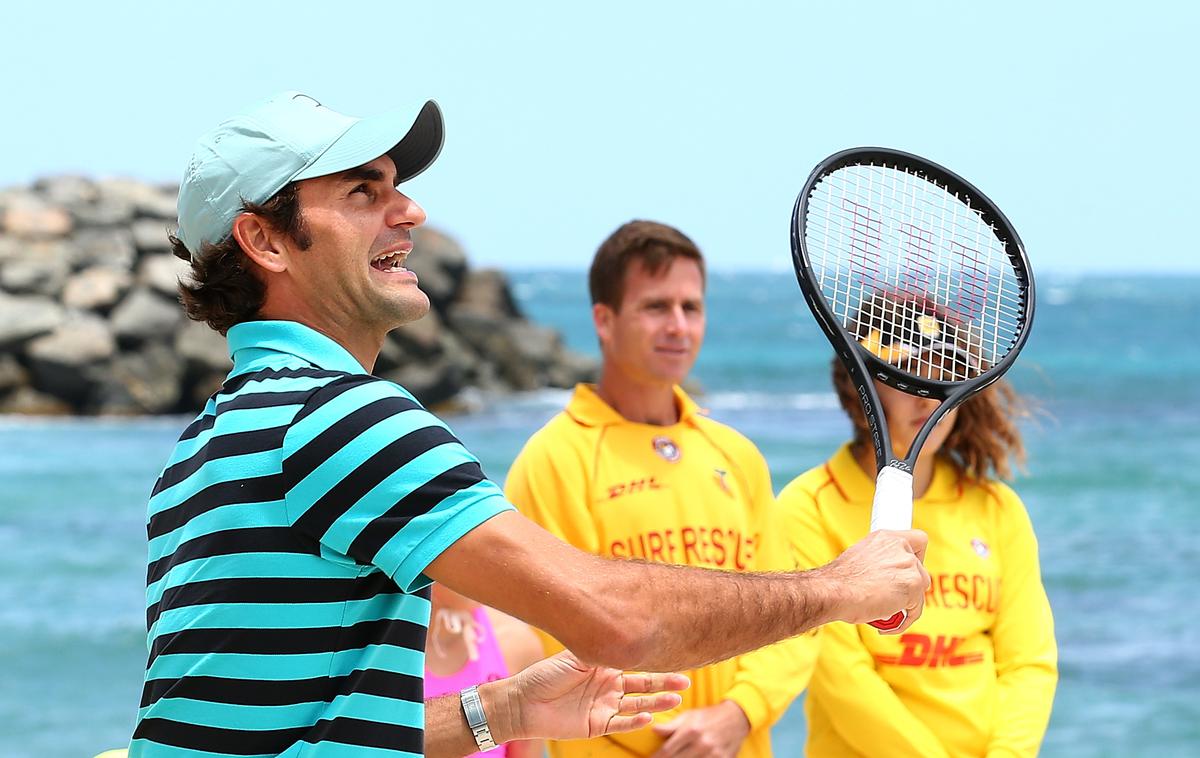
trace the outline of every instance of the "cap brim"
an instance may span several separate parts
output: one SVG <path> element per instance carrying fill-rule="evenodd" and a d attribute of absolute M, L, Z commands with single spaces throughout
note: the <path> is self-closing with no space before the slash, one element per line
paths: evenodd
<path fill-rule="evenodd" d="M 941 353 L 962 361 L 967 367 L 974 371 L 980 371 L 980 364 L 978 359 L 969 352 L 956 344 L 940 341 L 920 348 L 917 352 L 918 356 L 923 356 L 929 353 L 934 352 Z"/>
<path fill-rule="evenodd" d="M 393 159 L 396 169 L 396 184 L 404 182 L 420 174 L 439 156 L 444 140 L 444 128 L 441 110 L 435 101 L 426 102 L 414 120 L 406 114 L 392 113 L 361 119 L 355 123 L 324 152 L 309 165 L 292 177 L 290 181 L 299 181 L 341 172 L 370 162 L 386 154 Z"/>

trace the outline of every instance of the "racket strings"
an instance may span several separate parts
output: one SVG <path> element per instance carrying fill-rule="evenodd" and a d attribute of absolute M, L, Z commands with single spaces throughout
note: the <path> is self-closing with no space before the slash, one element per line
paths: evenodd
<path fill-rule="evenodd" d="M 1022 287 L 998 230 L 970 206 L 970 198 L 960 196 L 923 177 L 889 166 L 859 165 L 839 168 L 816 183 L 809 197 L 804 233 L 811 263 L 832 313 L 870 351 L 909 374 L 943 382 L 970 379 L 1005 357 L 1024 327 L 1025 304 Z"/>

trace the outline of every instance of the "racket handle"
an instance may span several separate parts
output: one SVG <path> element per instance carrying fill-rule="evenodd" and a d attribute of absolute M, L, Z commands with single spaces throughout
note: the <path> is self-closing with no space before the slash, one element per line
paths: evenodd
<path fill-rule="evenodd" d="M 876 487 L 872 508 L 870 530 L 906 530 L 912 527 L 913 491 L 911 473 L 892 466 L 887 466 L 880 471 L 877 478 Z M 870 622 L 871 626 L 882 632 L 893 631 L 902 626 L 907 619 L 907 611 L 901 610 L 888 618 Z"/>
<path fill-rule="evenodd" d="M 887 619 L 869 622 L 869 625 L 880 631 L 885 632 L 893 631 L 903 625 L 907 618 L 907 610 L 902 610 Z"/>
<path fill-rule="evenodd" d="M 913 494 L 913 478 L 910 472 L 888 465 L 878 473 L 871 514 L 870 531 L 887 530 L 909 530 L 912 526 Z"/>

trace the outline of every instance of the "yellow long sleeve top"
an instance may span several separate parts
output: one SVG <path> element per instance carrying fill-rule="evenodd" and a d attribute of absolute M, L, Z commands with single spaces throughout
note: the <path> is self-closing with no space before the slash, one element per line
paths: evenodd
<path fill-rule="evenodd" d="M 694 402 L 680 388 L 675 391 L 681 419 L 672 426 L 655 426 L 627 421 L 599 398 L 591 386 L 578 385 L 568 406 L 529 440 L 508 474 L 505 493 L 520 511 L 567 542 L 594 554 L 737 571 L 793 569 L 795 564 L 775 519 L 775 503 L 767 465 L 755 446 L 741 434 L 702 415 Z M 667 722 L 683 711 L 715 705 L 727 699 L 739 704 L 752 728 L 739 753 L 739 758 L 765 758 L 771 755 L 769 729 L 809 680 L 817 653 L 816 635 L 809 634 L 687 673 L 693 683 L 677 710 L 657 715 L 657 722 Z M 663 742 L 647 727 L 636 732 L 597 739 L 550 743 L 553 758 L 650 756 Z M 548 653 L 562 648 L 555 640 L 543 635 Z"/>
<path fill-rule="evenodd" d="M 951 461 L 939 457 L 929 490 L 914 505 L 914 526 L 930 534 L 926 563 L 932 580 L 922 617 L 901 636 L 883 636 L 867 625 L 831 624 L 821 629 L 822 648 L 805 705 L 808 722 L 807 755 L 888 757 L 1035 756 L 1045 733 L 1057 680 L 1057 653 L 1050 607 L 1041 581 L 1036 541 L 1026 509 L 1013 491 L 1001 482 L 968 479 Z M 798 477 L 780 493 L 779 504 L 790 541 L 800 560 L 825 563 L 868 532 L 874 484 L 845 445 L 829 462 Z"/>

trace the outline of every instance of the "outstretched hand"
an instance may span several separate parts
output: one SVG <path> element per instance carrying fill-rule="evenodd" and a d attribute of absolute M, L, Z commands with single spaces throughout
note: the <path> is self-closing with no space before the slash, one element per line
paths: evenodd
<path fill-rule="evenodd" d="M 653 713 L 679 706 L 682 697 L 674 693 L 691 685 L 687 677 L 677 673 L 659 674 L 625 673 L 618 669 L 585 665 L 569 651 L 563 651 L 526 668 L 514 677 L 514 697 L 520 716 L 518 729 L 521 734 L 548 739 L 571 739 L 595 737 L 638 729 L 651 723 Z"/>

